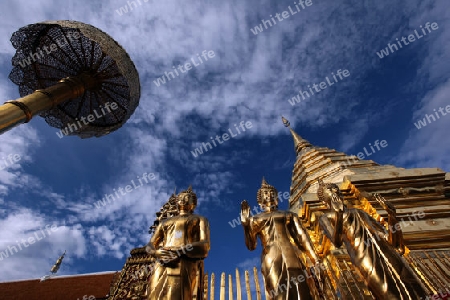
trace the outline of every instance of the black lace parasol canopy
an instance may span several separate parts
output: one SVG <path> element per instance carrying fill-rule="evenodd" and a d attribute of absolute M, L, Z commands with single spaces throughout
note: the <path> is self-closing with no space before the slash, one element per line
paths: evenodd
<path fill-rule="evenodd" d="M 12 59 L 13 69 L 9 76 L 10 80 L 19 86 L 19 94 L 23 97 L 32 93 L 37 90 L 45 89 L 56 84 L 65 78 L 89 78 L 88 88 L 81 95 L 61 102 L 50 109 L 39 113 L 49 125 L 61 129 L 65 129 L 66 135 L 76 135 L 82 138 L 100 137 L 118 129 L 128 120 L 139 104 L 140 92 L 139 76 L 134 64 L 124 49 L 106 33 L 90 25 L 75 21 L 47 21 L 26 26 L 21 28 L 12 35 L 11 40 L 13 47 L 18 50 Z"/>

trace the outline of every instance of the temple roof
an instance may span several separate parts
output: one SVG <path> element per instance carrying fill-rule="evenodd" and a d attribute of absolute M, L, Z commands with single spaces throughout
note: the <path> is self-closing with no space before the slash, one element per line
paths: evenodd
<path fill-rule="evenodd" d="M 0 299 L 31 300 L 40 300 L 44 299 L 49 300 L 74 299 L 72 300 L 82 299 L 85 294 L 88 300 L 92 294 L 97 299 L 106 299 L 106 295 L 109 293 L 110 285 L 117 271 L 110 271 L 106 272 L 76 275 L 60 276 L 56 276 L 41 282 L 40 279 L 33 279 L 4 282 L 0 282 Z"/>

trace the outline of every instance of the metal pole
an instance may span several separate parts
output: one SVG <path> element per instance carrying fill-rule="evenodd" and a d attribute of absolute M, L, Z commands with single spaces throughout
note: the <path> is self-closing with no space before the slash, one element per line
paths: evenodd
<path fill-rule="evenodd" d="M 237 296 L 237 300 L 242 300 L 242 293 L 241 288 L 240 275 L 239 271 L 236 267 L 236 280 Z"/>
<path fill-rule="evenodd" d="M 28 123 L 33 117 L 41 112 L 48 110 L 67 100 L 79 97 L 88 89 L 95 87 L 99 82 L 92 77 L 86 74 L 82 74 L 75 77 L 70 77 L 62 79 L 59 83 L 45 89 L 37 90 L 33 93 L 19 99 L 6 101 L 3 105 L 0 106 L 0 134 L 1 134 L 22 123 Z"/>

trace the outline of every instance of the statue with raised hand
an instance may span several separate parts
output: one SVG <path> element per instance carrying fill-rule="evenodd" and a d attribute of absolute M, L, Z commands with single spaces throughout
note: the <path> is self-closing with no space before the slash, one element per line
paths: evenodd
<path fill-rule="evenodd" d="M 195 293 L 199 297 L 203 292 L 203 259 L 207 257 L 210 247 L 210 234 L 209 223 L 206 218 L 193 213 L 197 203 L 197 197 L 190 186 L 186 191 L 181 192 L 177 197 L 178 215 L 165 219 L 157 226 L 153 235 L 146 248 L 147 252 L 151 255 L 155 257 L 158 263 L 154 271 L 151 275 L 149 285 L 149 300 L 192 300 Z"/>
<path fill-rule="evenodd" d="M 257 194 L 257 200 L 263 212 L 250 217 L 250 206 L 245 199 L 241 204 L 241 223 L 244 229 L 246 247 L 250 250 L 256 250 L 258 236 L 263 248 L 261 259 L 261 270 L 264 277 L 264 281 L 267 294 L 273 299 L 281 300 L 312 299 L 313 291 L 316 282 L 322 282 L 321 278 L 322 270 L 316 265 L 316 269 L 308 272 L 301 258 L 303 254 L 315 264 L 319 263 L 319 259 L 314 250 L 310 240 L 297 215 L 292 212 L 278 210 L 277 190 L 263 179 L 262 184 Z"/>
<path fill-rule="evenodd" d="M 404 244 L 396 237 L 392 238 L 392 232 L 388 234 L 384 227 L 363 210 L 357 209 L 346 209 L 343 198 L 337 185 L 330 183 L 326 184 L 319 179 L 318 198 L 330 210 L 319 219 L 320 226 L 327 238 L 338 248 L 344 245 L 354 266 L 359 270 L 372 293 L 378 299 L 400 300 L 406 299 L 413 300 L 428 296 L 425 288 L 401 255 L 388 240 L 394 240 L 396 244 Z M 378 196 L 377 200 L 394 217 L 395 209 L 392 204 Z M 392 222 L 397 221 L 392 218 Z"/>
<path fill-rule="evenodd" d="M 373 196 L 375 200 L 379 203 L 388 214 L 388 228 L 390 228 L 389 232 L 388 241 L 402 256 L 405 252 L 405 247 L 403 238 L 403 234 L 401 229 L 401 225 L 398 221 L 396 212 L 396 208 L 389 202 L 384 199 L 380 194 L 376 193 Z M 396 230 L 391 230 L 394 229 Z"/>

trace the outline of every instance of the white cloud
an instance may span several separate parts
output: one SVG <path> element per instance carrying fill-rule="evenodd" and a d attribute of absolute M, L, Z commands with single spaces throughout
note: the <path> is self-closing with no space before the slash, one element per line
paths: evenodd
<path fill-rule="evenodd" d="M 400 164 L 405 164 L 416 167 L 440 167 L 447 171 L 450 171 L 450 161 L 448 154 L 450 147 L 450 141 L 448 137 L 448 129 L 450 126 L 450 116 L 443 116 L 439 112 L 440 118 L 424 127 L 418 130 L 414 124 L 420 119 L 424 119 L 426 114 L 431 115 L 441 107 L 445 108 L 450 102 L 449 96 L 450 92 L 450 80 L 448 80 L 448 71 L 450 67 L 450 56 L 449 52 L 444 50 L 450 48 L 450 31 L 446 29 L 450 23 L 450 13 L 446 8 L 448 4 L 444 1 L 437 1 L 432 6 L 422 3 L 416 17 L 410 21 L 411 27 L 421 25 L 427 22 L 437 22 L 439 27 L 436 31 L 430 33 L 426 41 L 425 48 L 424 57 L 415 82 L 416 88 L 422 88 L 426 91 L 423 95 L 418 105 L 416 105 L 414 113 L 411 120 L 411 129 L 398 157 L 395 161 Z M 428 13 L 420 13 L 425 10 Z"/>
<path fill-rule="evenodd" d="M 427 93 L 423 98 L 420 104 L 420 108 L 415 113 L 411 122 L 412 128 L 407 139 L 404 144 L 400 155 L 397 160 L 399 164 L 409 164 L 418 167 L 440 167 L 446 170 L 450 170 L 450 160 L 448 153 L 450 146 L 450 142 L 448 138 L 448 128 L 450 128 L 450 114 L 444 116 L 439 112 L 439 108 L 444 108 L 450 104 L 450 100 L 448 96 L 450 93 L 450 80 L 435 89 Z M 426 115 L 433 115 L 436 121 L 429 117 L 432 122 L 418 130 L 412 123 L 418 123 L 418 120 L 427 121 Z M 438 112 L 439 119 L 435 116 L 435 111 Z"/>
<path fill-rule="evenodd" d="M 70 256 L 82 257 L 86 253 L 85 244 L 81 226 L 68 227 L 53 221 L 42 215 L 37 214 L 27 209 L 23 209 L 13 212 L 8 212 L 8 217 L 0 219 L 0 254 L 3 254 L 1 263 L 3 272 L 0 275 L 0 280 L 22 279 L 29 278 L 38 278 L 48 273 L 52 265 L 63 251 L 67 249 L 69 257 L 66 262 L 71 260 Z"/>

